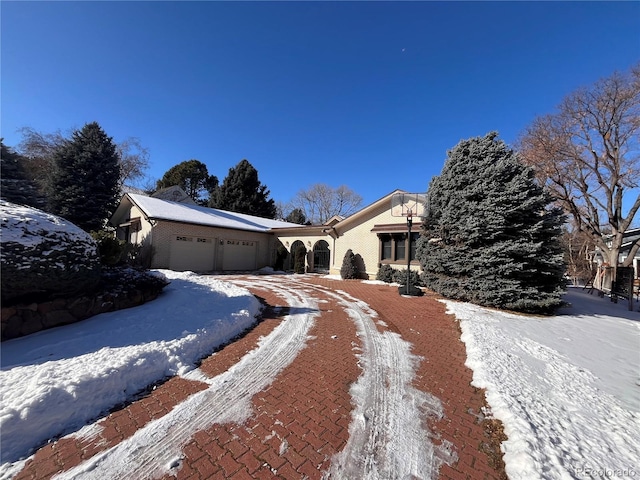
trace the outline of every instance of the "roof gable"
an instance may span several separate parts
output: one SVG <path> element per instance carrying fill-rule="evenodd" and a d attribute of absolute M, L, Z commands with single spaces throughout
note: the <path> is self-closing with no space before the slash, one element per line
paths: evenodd
<path fill-rule="evenodd" d="M 394 194 L 399 193 L 408 193 L 403 190 L 397 189 L 379 199 L 355 213 L 334 225 L 336 229 L 342 232 L 360 224 L 371 216 L 371 215 L 378 214 L 382 207 L 388 206 L 389 210 L 391 210 L 391 199 Z"/>
<path fill-rule="evenodd" d="M 387 208 L 391 212 L 391 199 L 394 194 L 399 193 L 408 193 L 403 190 L 397 189 L 372 203 L 346 218 L 335 216 L 330 219 L 322 225 L 315 225 L 305 226 L 295 225 L 299 228 L 303 228 L 300 232 L 310 235 L 323 234 L 331 234 L 330 232 L 336 232 L 341 236 L 344 232 L 356 227 L 373 217 L 379 214 Z M 406 226 L 406 220 L 398 218 L 398 225 Z M 278 234 L 293 234 L 288 230 L 278 230 Z"/>
<path fill-rule="evenodd" d="M 179 186 L 175 185 L 165 188 L 161 189 L 150 195 L 151 197 L 179 203 L 184 203 L 194 205 L 198 204 Z"/>

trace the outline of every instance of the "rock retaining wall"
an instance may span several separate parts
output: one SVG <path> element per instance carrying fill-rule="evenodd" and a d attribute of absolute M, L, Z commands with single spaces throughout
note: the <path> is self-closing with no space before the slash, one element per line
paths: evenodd
<path fill-rule="evenodd" d="M 84 296 L 67 299 L 57 299 L 39 303 L 21 304 L 1 308 L 1 341 L 7 340 L 31 334 L 46 329 L 74 323 L 102 313 L 133 307 L 155 299 L 163 288 L 150 288 L 146 290 L 137 289 L 118 294 L 100 293 L 93 296 Z"/>

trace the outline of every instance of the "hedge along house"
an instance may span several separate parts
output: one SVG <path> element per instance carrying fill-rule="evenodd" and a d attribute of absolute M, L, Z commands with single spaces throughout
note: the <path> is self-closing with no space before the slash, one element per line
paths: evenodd
<path fill-rule="evenodd" d="M 198 272 L 221 271 L 250 271 L 273 265 L 277 241 L 271 230 L 277 227 L 295 229 L 296 224 L 204 207 L 197 205 L 177 186 L 157 193 L 160 198 L 130 193 L 124 195 L 109 222 L 116 228 L 117 238 L 147 248 L 151 251 L 151 268 L 162 268 L 180 271 L 190 270 Z"/>
<path fill-rule="evenodd" d="M 306 264 L 308 272 L 328 272 L 332 274 L 339 274 L 343 259 L 348 249 L 352 250 L 357 259 L 361 276 L 374 279 L 381 264 L 389 264 L 398 269 L 407 269 L 407 255 L 410 255 L 411 269 L 419 269 L 420 265 L 415 256 L 415 248 L 420 229 L 420 219 L 415 217 L 411 237 L 411 245 L 409 247 L 407 222 L 405 218 L 394 217 L 391 213 L 391 199 L 395 193 L 407 193 L 400 190 L 396 190 L 346 218 L 334 217 L 322 225 L 287 227 L 275 227 L 271 231 L 292 255 L 300 244 L 307 249 Z"/>

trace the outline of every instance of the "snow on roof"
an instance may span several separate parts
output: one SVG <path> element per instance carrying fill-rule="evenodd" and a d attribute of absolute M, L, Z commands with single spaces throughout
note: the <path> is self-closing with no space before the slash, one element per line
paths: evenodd
<path fill-rule="evenodd" d="M 144 212 L 149 219 L 163 220 L 217 227 L 251 231 L 266 232 L 273 228 L 301 227 L 301 225 L 283 221 L 275 220 L 244 214 L 205 207 L 204 206 L 184 204 L 136 194 L 128 194 L 128 198 Z"/>

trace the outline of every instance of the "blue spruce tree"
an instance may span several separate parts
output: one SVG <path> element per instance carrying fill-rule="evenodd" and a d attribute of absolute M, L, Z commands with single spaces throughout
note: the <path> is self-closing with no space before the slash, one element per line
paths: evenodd
<path fill-rule="evenodd" d="M 450 151 L 440 176 L 433 178 L 429 187 L 429 210 L 425 219 L 423 234 L 417 243 L 417 254 L 423 269 L 423 281 L 426 286 L 446 297 L 488 306 L 532 313 L 550 314 L 560 306 L 564 287 L 563 277 L 565 269 L 560 241 L 561 229 L 564 219 L 561 211 L 551 205 L 552 199 L 535 181 L 533 170 L 520 162 L 516 154 L 502 141 L 497 139 L 497 133 L 492 132 L 484 136 L 462 141 Z"/>
<path fill-rule="evenodd" d="M 85 125 L 82 129 L 73 132 L 72 139 L 67 141 L 57 149 L 54 155 L 55 169 L 51 179 L 49 201 L 51 212 L 61 216 L 87 231 L 96 231 L 102 229 L 118 204 L 120 193 L 119 188 L 120 166 L 116 147 L 112 140 L 97 123 L 93 122 Z"/>

